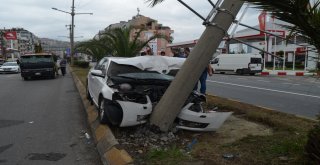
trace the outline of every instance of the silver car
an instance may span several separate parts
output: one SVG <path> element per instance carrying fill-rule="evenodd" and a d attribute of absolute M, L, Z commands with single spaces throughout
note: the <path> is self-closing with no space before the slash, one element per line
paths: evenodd
<path fill-rule="evenodd" d="M 18 62 L 5 62 L 0 68 L 0 73 L 20 73 L 20 68 L 18 64 L 16 63 Z"/>

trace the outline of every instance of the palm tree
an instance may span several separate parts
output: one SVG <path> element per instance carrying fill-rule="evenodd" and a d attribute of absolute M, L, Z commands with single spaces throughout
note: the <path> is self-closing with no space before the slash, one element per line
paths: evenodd
<path fill-rule="evenodd" d="M 112 50 L 112 56 L 131 57 L 136 56 L 144 47 L 148 46 L 148 43 L 153 40 L 159 38 L 166 39 L 164 40 L 170 41 L 170 38 L 162 34 L 156 34 L 146 40 L 142 40 L 140 39 L 141 33 L 146 30 L 144 29 L 139 29 L 136 33 L 135 30 L 131 27 L 124 27 L 120 28 L 116 28 L 109 30 L 104 33 L 100 39 L 102 42 L 107 43 L 107 47 L 111 50 Z M 130 37 L 133 36 L 133 38 Z M 133 34 L 135 35 L 130 35 Z"/>
<path fill-rule="evenodd" d="M 83 53 L 89 55 L 98 60 L 102 59 L 105 56 L 109 54 L 111 54 L 112 51 L 105 45 L 108 43 L 103 43 L 102 41 L 94 39 L 92 39 L 90 40 L 78 43 L 75 47 L 75 50 L 80 53 Z"/>
<path fill-rule="evenodd" d="M 85 42 L 81 42 L 75 46 L 75 50 L 78 52 L 84 53 L 96 58 L 99 60 L 100 59 L 107 55 L 122 57 L 132 57 L 137 55 L 144 47 L 148 46 L 149 42 L 155 39 L 160 38 L 170 41 L 171 38 L 161 34 L 156 34 L 145 41 L 140 40 L 140 36 L 144 29 L 138 29 L 137 33 L 132 27 L 124 27 L 122 28 L 117 28 L 111 29 L 102 34 L 101 35 L 100 39 L 93 39 Z M 134 33 L 133 38 L 130 37 L 132 33 Z"/>

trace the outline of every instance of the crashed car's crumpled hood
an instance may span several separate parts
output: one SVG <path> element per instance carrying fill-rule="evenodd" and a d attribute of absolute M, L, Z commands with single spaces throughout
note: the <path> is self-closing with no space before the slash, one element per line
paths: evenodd
<path fill-rule="evenodd" d="M 112 59 L 112 61 L 118 64 L 123 65 L 127 65 L 134 66 L 142 70 L 155 71 L 161 73 L 165 73 L 165 74 L 169 73 L 170 70 L 180 69 L 183 64 L 185 60 L 185 58 L 181 58 L 162 56 L 137 56 L 139 57 L 126 58 L 116 59 Z"/>

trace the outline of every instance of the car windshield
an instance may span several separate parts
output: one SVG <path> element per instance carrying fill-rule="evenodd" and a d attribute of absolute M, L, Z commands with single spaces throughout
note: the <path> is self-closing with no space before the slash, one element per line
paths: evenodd
<path fill-rule="evenodd" d="M 5 63 L 1 66 L 17 66 L 17 63 Z"/>
<path fill-rule="evenodd" d="M 116 76 L 123 77 L 133 79 L 144 80 L 148 79 L 149 80 L 162 80 L 171 81 L 175 78 L 173 76 L 162 74 L 155 72 L 136 72 L 134 73 L 127 73 L 119 74 Z"/>
<path fill-rule="evenodd" d="M 53 61 L 51 57 L 52 56 L 46 55 L 36 55 L 32 56 L 25 56 L 21 57 L 21 62 L 26 63 L 30 63 L 45 62 L 51 62 Z"/>

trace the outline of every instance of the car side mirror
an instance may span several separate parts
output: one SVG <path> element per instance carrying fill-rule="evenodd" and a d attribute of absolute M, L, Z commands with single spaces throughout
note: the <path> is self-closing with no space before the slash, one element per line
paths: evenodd
<path fill-rule="evenodd" d="M 17 64 L 20 65 L 20 60 L 16 60 Z"/>
<path fill-rule="evenodd" d="M 104 78 L 105 76 L 105 74 L 100 70 L 92 70 L 90 73 L 91 75 L 100 77 Z"/>

